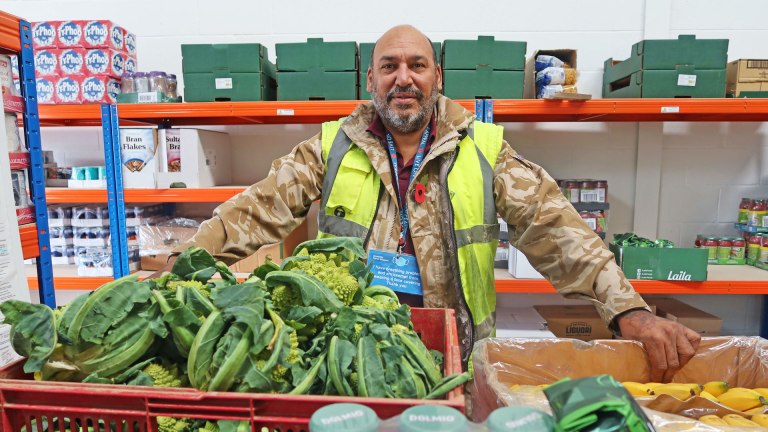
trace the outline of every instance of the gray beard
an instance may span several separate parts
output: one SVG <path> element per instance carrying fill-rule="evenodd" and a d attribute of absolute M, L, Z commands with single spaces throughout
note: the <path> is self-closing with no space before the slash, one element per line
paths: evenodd
<path fill-rule="evenodd" d="M 396 87 L 388 92 L 385 98 L 380 98 L 375 91 L 371 94 L 373 104 L 378 114 L 387 128 L 400 133 L 412 133 L 417 131 L 427 123 L 431 117 L 434 107 L 439 96 L 439 93 L 436 81 L 432 89 L 431 95 L 427 100 L 424 96 L 423 92 L 415 88 L 405 89 Z M 411 115 L 400 115 L 391 109 L 388 103 L 394 96 L 398 92 L 404 92 L 413 93 L 416 97 L 419 103 L 419 111 Z"/>

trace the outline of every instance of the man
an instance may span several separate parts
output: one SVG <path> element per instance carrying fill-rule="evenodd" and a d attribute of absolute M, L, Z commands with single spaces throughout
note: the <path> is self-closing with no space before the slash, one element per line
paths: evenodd
<path fill-rule="evenodd" d="M 561 193 L 555 182 L 543 169 L 517 155 L 503 139 L 501 127 L 474 122 L 474 114 L 439 94 L 442 89 L 442 72 L 428 38 L 411 26 L 398 26 L 386 32 L 375 45 L 366 81 L 373 102 L 358 107 L 348 118 L 323 124 L 321 133 L 299 144 L 290 154 L 274 162 L 268 177 L 217 208 L 212 219 L 205 222 L 190 243 L 204 248 L 229 265 L 255 252 L 260 246 L 280 241 L 302 222 L 312 201 L 321 200 L 319 223 L 321 235 L 349 235 L 361 237 L 370 255 L 400 258 L 415 254 L 416 291 L 423 296 L 403 297 L 410 303 L 456 309 L 463 361 L 468 361 L 475 340 L 494 335 L 496 299 L 493 264 L 498 235 L 497 212 L 509 223 L 511 240 L 565 297 L 590 300 L 615 332 L 645 344 L 652 366 L 652 381 L 666 380 L 693 356 L 701 337 L 678 323 L 655 317 L 631 286 L 600 239 L 588 228 Z"/>

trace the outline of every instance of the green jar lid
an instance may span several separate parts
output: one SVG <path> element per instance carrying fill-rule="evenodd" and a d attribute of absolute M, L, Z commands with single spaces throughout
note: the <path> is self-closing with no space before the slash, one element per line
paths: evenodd
<path fill-rule="evenodd" d="M 465 432 L 467 428 L 467 421 L 464 415 L 454 408 L 438 405 L 420 405 L 409 408 L 400 415 L 400 432 L 430 432 L 434 431 L 443 432 Z"/>
<path fill-rule="evenodd" d="M 326 406 L 316 411 L 311 417 L 309 427 L 310 432 L 376 432 L 380 424 L 380 420 L 374 411 L 370 408 L 361 404 L 347 403 L 339 403 Z"/>
<path fill-rule="evenodd" d="M 487 419 L 487 424 L 489 432 L 504 432 L 508 431 L 523 432 L 546 432 L 555 430 L 555 423 L 553 417 L 544 412 L 533 408 L 519 406 L 517 407 L 506 407 L 495 410 Z"/>

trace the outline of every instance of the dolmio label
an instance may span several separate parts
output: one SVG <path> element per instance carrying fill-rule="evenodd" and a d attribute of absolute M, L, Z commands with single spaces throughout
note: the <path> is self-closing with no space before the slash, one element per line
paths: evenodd
<path fill-rule="evenodd" d="M 59 101 L 64 102 L 73 102 L 77 101 L 79 93 L 79 85 L 73 78 L 66 77 L 59 80 L 56 84 L 56 94 Z"/>
<path fill-rule="evenodd" d="M 41 22 L 34 25 L 32 33 L 33 42 L 36 47 L 41 47 L 50 46 L 54 45 L 54 41 L 56 33 L 54 26 L 48 22 Z"/>
<path fill-rule="evenodd" d="M 55 73 L 57 63 L 57 59 L 53 52 L 46 50 L 37 50 L 34 57 L 35 68 L 39 76 L 40 75 L 50 75 Z"/>
<path fill-rule="evenodd" d="M 82 86 L 82 94 L 84 99 L 91 102 L 99 101 L 103 99 L 106 91 L 106 87 L 104 82 L 100 79 L 96 77 L 88 77 L 83 81 Z"/>
<path fill-rule="evenodd" d="M 92 50 L 88 50 L 85 60 L 85 64 L 88 71 L 94 74 L 106 73 L 108 69 L 109 59 L 108 52 L 104 50 L 94 49 Z"/>
<path fill-rule="evenodd" d="M 100 21 L 90 21 L 85 26 L 83 30 L 83 35 L 85 40 L 89 45 L 98 46 L 105 46 L 109 36 L 109 30 L 106 24 Z"/>
<path fill-rule="evenodd" d="M 80 52 L 70 49 L 61 53 L 59 58 L 61 71 L 65 74 L 76 74 L 81 72 L 83 67 L 84 61 L 83 56 Z"/>
<path fill-rule="evenodd" d="M 82 29 L 76 22 L 72 21 L 66 21 L 61 24 L 58 29 L 58 36 L 59 40 L 63 45 L 70 46 L 74 46 L 79 42 L 82 37 Z"/>
<path fill-rule="evenodd" d="M 54 83 L 50 80 L 46 78 L 38 78 L 36 81 L 37 98 L 39 102 L 48 102 L 52 101 L 54 93 Z"/>

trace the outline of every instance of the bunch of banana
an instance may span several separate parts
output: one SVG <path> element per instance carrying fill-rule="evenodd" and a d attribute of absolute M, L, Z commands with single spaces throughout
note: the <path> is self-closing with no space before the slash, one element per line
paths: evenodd
<path fill-rule="evenodd" d="M 761 426 L 768 427 L 768 414 L 757 414 L 751 416 L 751 420 Z"/>
<path fill-rule="evenodd" d="M 718 397 L 718 400 L 720 404 L 738 411 L 745 411 L 757 408 L 760 408 L 764 405 L 768 405 L 768 400 L 758 392 L 754 390 L 745 388 L 736 387 L 730 389 Z"/>
<path fill-rule="evenodd" d="M 717 397 L 729 390 L 729 385 L 723 381 L 710 381 L 704 384 L 704 390 L 713 396 Z"/>
<path fill-rule="evenodd" d="M 726 414 L 722 418 L 715 415 L 706 415 L 699 418 L 700 421 L 706 424 L 718 426 L 729 426 L 750 427 L 754 428 L 756 427 L 761 428 L 766 425 L 768 425 L 768 417 L 764 418 L 759 418 L 755 422 L 755 415 L 751 420 L 736 414 Z M 763 422 L 761 424 L 757 421 Z"/>

